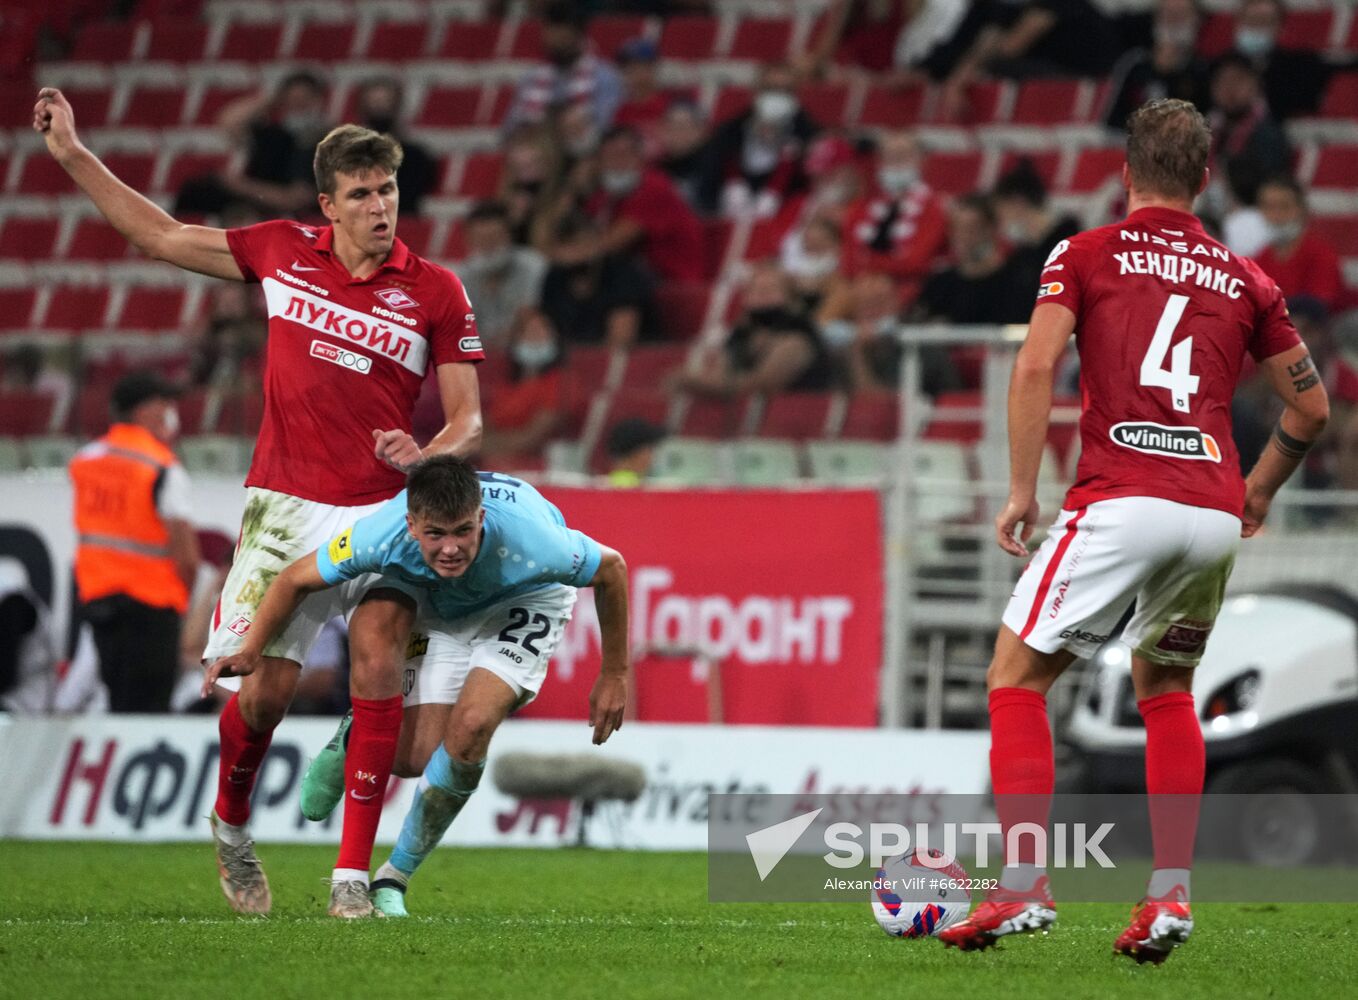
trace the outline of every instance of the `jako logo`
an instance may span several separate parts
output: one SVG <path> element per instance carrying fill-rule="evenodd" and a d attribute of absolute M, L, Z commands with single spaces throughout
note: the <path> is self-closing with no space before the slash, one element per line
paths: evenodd
<path fill-rule="evenodd" d="M 1181 459 L 1202 460 L 1220 463 L 1222 457 L 1220 447 L 1213 436 L 1195 427 L 1179 427 L 1162 425 L 1150 422 L 1123 422 L 1113 426 L 1109 432 L 1112 440 L 1121 446 L 1146 453 Z"/>
<path fill-rule="evenodd" d="M 880 867 L 884 860 L 910 850 L 913 843 L 918 862 L 928 867 L 946 868 L 957 855 L 959 839 L 972 838 L 977 866 L 984 868 L 989 864 L 990 838 L 1005 836 L 1000 823 L 941 823 L 941 837 L 930 838 L 930 824 L 916 824 L 913 830 L 899 823 L 870 823 L 866 828 L 856 823 L 843 821 L 827 824 L 822 833 L 823 844 L 828 850 L 821 858 L 833 868 L 846 869 L 861 867 L 866 857 L 874 868 Z M 1021 823 L 1010 828 L 1005 846 L 1008 857 L 1017 854 L 1022 838 L 1030 838 L 1039 866 L 1086 868 L 1091 860 L 1103 869 L 1116 867 L 1099 843 L 1113 831 L 1115 824 L 1105 821 L 1090 834 L 1086 823 L 1054 824 L 1050 841 L 1047 829 L 1035 823 Z M 762 883 L 823 812 L 821 808 L 751 833 L 745 839 Z M 930 853 L 931 839 L 941 839 L 942 855 L 935 856 Z"/>
<path fill-rule="evenodd" d="M 372 359 L 364 355 L 349 351 L 327 342 L 313 339 L 310 352 L 311 356 L 354 370 L 364 375 L 368 374 L 372 366 Z"/>

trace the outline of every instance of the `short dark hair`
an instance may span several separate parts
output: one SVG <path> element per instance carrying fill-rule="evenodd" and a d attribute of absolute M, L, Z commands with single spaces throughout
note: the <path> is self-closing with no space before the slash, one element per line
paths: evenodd
<path fill-rule="evenodd" d="M 582 32 L 586 29 L 588 22 L 588 16 L 581 5 L 571 0 L 553 0 L 545 6 L 542 17 L 543 23 L 547 25 L 569 27 Z"/>
<path fill-rule="evenodd" d="M 487 199 L 475 203 L 465 218 L 465 224 L 470 225 L 477 222 L 493 221 L 503 223 L 506 227 L 511 227 L 511 221 L 508 207 L 503 201 Z"/>
<path fill-rule="evenodd" d="M 600 140 L 600 146 L 617 140 L 624 139 L 638 151 L 642 149 L 643 139 L 641 132 L 634 126 L 626 124 L 615 124 L 607 129 L 603 134 Z"/>
<path fill-rule="evenodd" d="M 1032 160 L 1025 157 L 997 180 L 993 192 L 993 197 L 997 199 L 1021 199 L 1037 209 L 1043 207 L 1046 201 L 1046 188 Z"/>
<path fill-rule="evenodd" d="M 474 513 L 481 505 L 480 479 L 476 470 L 467 459 L 451 454 L 440 454 L 421 461 L 407 475 L 407 509 L 411 515 L 451 520 L 461 519 Z"/>
<path fill-rule="evenodd" d="M 968 210 L 976 212 L 988 226 L 993 227 L 997 224 L 997 218 L 992 198 L 981 192 L 975 192 L 959 197 L 954 201 L 953 206 L 955 210 Z"/>
<path fill-rule="evenodd" d="M 330 195 L 335 193 L 338 174 L 356 175 L 372 170 L 380 170 L 395 176 L 403 161 L 404 153 L 400 143 L 395 138 L 358 125 L 346 124 L 332 129 L 317 145 L 313 165 L 317 191 Z"/>
<path fill-rule="evenodd" d="M 1270 175 L 1260 182 L 1257 190 L 1261 191 L 1266 187 L 1272 187 L 1281 188 L 1290 192 L 1295 196 L 1299 204 L 1305 207 L 1307 203 L 1306 191 L 1302 184 L 1290 173 L 1276 173 Z"/>
<path fill-rule="evenodd" d="M 276 93 L 281 94 L 293 86 L 300 84 L 308 87 L 320 95 L 324 95 L 327 90 L 327 85 L 323 77 L 318 73 L 308 69 L 297 69 L 286 74 L 279 81 L 276 88 Z"/>
<path fill-rule="evenodd" d="M 1192 200 L 1199 194 L 1211 148 L 1211 131 L 1201 112 L 1191 102 L 1175 99 L 1157 99 L 1142 105 L 1128 118 L 1127 163 L 1132 186 L 1139 191 Z"/>

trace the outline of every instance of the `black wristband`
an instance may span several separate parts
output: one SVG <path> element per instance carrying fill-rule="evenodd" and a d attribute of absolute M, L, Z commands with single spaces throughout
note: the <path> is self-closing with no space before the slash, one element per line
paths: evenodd
<path fill-rule="evenodd" d="M 1275 428 L 1274 435 L 1276 445 L 1281 452 L 1289 457 L 1298 459 L 1303 458 L 1313 445 L 1314 441 L 1304 441 L 1296 438 L 1287 433 L 1280 424 Z"/>

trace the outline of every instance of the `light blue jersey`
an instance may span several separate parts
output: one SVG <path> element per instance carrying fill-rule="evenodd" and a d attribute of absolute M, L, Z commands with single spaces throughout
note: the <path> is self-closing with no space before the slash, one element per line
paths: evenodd
<path fill-rule="evenodd" d="M 503 599 L 558 584 L 587 586 L 598 570 L 602 555 L 599 544 L 583 534 L 567 527 L 561 512 L 533 487 L 517 479 L 493 473 L 481 473 L 484 516 L 484 535 L 476 558 L 458 579 L 442 579 L 426 564 L 406 524 L 407 496 L 404 490 L 377 511 L 361 519 L 317 552 L 317 568 L 324 581 L 333 585 L 366 573 L 378 573 L 404 590 L 415 590 L 425 596 L 439 619 L 454 620 L 483 609 Z"/>

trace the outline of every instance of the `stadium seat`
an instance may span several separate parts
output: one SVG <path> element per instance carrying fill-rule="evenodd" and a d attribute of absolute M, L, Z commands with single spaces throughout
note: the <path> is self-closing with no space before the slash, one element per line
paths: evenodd
<path fill-rule="evenodd" d="M 126 239 L 111 225 L 99 217 L 83 218 L 77 224 L 65 254 L 68 259 L 82 261 L 107 261 L 120 259 L 128 255 L 130 249 Z"/>
<path fill-rule="evenodd" d="M 710 288 L 706 283 L 680 282 L 668 282 L 660 285 L 656 291 L 656 308 L 661 317 L 666 335 L 676 340 L 691 340 L 701 333 L 708 307 Z"/>
<path fill-rule="evenodd" d="M 932 152 L 925 156 L 922 171 L 924 179 L 934 190 L 951 195 L 963 195 L 977 190 L 982 164 L 983 154 L 979 152 Z"/>
<path fill-rule="evenodd" d="M 182 88 L 169 88 L 158 86 L 140 86 L 133 89 L 129 97 L 120 122 L 123 126 L 162 129 L 178 125 L 183 118 L 186 94 Z"/>
<path fill-rule="evenodd" d="M 104 286 L 58 286 L 53 289 L 44 323 L 47 328 L 68 331 L 99 328 L 105 326 L 105 316 L 109 302 L 109 290 Z"/>
<path fill-rule="evenodd" d="M 423 22 L 382 21 L 374 26 L 365 55 L 368 59 L 395 62 L 401 62 L 423 55 L 428 47 L 430 32 L 428 24 Z"/>
<path fill-rule="evenodd" d="M 207 24 L 196 19 L 161 19 L 152 23 L 149 42 L 145 57 L 146 61 L 165 61 L 177 63 L 198 62 L 204 58 L 209 29 Z"/>
<path fill-rule="evenodd" d="M 774 394 L 766 399 L 756 433 L 761 437 L 786 438 L 800 441 L 825 436 L 833 397 L 828 393 L 803 392 Z"/>
<path fill-rule="evenodd" d="M 69 58 L 76 62 L 93 62 L 109 64 L 126 62 L 131 57 L 133 44 L 138 25 L 132 22 L 95 21 L 84 25 L 80 30 Z"/>
<path fill-rule="evenodd" d="M 48 154 L 45 148 L 31 150 L 23 161 L 16 189 L 18 194 L 51 196 L 75 193 L 77 189 L 67 172 Z"/>
<path fill-rule="evenodd" d="M 892 466 L 890 447 L 880 443 L 847 440 L 843 441 L 809 441 L 806 446 L 811 478 L 827 483 L 858 482 L 881 483 L 890 475 Z"/>
<path fill-rule="evenodd" d="M 45 393 L 17 390 L 0 390 L 0 426 L 8 436 L 25 438 L 49 433 L 55 408 L 55 397 Z"/>
<path fill-rule="evenodd" d="M 817 82 L 804 85 L 798 89 L 798 98 L 801 105 L 811 119 L 816 122 L 831 128 L 853 125 L 848 116 L 850 89 L 847 84 L 836 82 Z"/>
<path fill-rule="evenodd" d="M 507 116 L 514 97 L 514 88 L 509 86 L 494 87 L 489 108 L 484 117 L 484 124 L 499 127 Z"/>
<path fill-rule="evenodd" d="M 1311 188 L 1343 188 L 1352 189 L 1358 182 L 1358 147 L 1323 145 L 1318 152 L 1318 157 L 1314 173 L 1311 179 Z"/>
<path fill-rule="evenodd" d="M 445 229 L 441 246 L 434 248 L 432 255 L 436 260 L 457 261 L 463 260 L 467 255 L 463 219 L 451 219 Z"/>
<path fill-rule="evenodd" d="M 232 103 L 255 92 L 256 88 L 230 85 L 220 85 L 218 86 L 209 86 L 204 92 L 200 103 L 194 115 L 193 123 L 202 126 L 213 126 L 223 108 Z"/>
<path fill-rule="evenodd" d="M 967 106 L 960 124 L 973 125 L 981 125 L 997 123 L 1003 120 L 1003 105 L 1006 88 L 1012 85 L 999 81 L 982 81 L 970 85 L 967 92 Z"/>
<path fill-rule="evenodd" d="M 731 448 L 731 460 L 734 482 L 748 486 L 779 485 L 800 480 L 800 460 L 797 446 L 793 441 L 777 440 L 746 440 L 735 443 Z"/>
<path fill-rule="evenodd" d="M 356 32 L 356 23 L 350 20 L 333 22 L 325 21 L 315 21 L 305 24 L 298 35 L 292 55 L 293 59 L 308 60 L 328 64 L 349 58 L 354 47 Z"/>
<path fill-rule="evenodd" d="M 588 25 L 588 37 L 597 53 L 607 59 L 614 59 L 622 44 L 646 33 L 646 20 L 643 16 L 633 15 L 603 15 L 591 19 Z"/>
<path fill-rule="evenodd" d="M 76 115 L 78 126 L 82 129 L 105 126 L 108 122 L 113 95 L 113 88 L 104 86 L 82 86 L 62 88 Z M 23 119 L 16 127 L 31 128 L 32 112 L 35 91 L 32 85 L 24 86 L 24 95 L 20 100 L 17 110 L 23 114 Z"/>
<path fill-rule="evenodd" d="M 498 189 L 503 166 L 503 154 L 497 151 L 470 152 L 465 160 L 458 186 L 458 194 L 464 197 L 481 199 L 494 197 Z"/>
<path fill-rule="evenodd" d="M 657 388 L 624 385 L 611 395 L 607 416 L 607 425 L 611 426 L 620 420 L 628 418 L 637 418 L 666 427 L 671 403 L 670 397 Z"/>
<path fill-rule="evenodd" d="M 181 152 L 175 156 L 166 170 L 162 188 L 170 193 L 177 192 L 184 182 L 192 178 L 204 175 L 217 174 L 223 171 L 229 162 L 229 156 L 218 153 Z"/>
<path fill-rule="evenodd" d="M 1319 109 L 1322 117 L 1331 118 L 1350 119 L 1358 114 L 1358 72 L 1347 72 L 1337 74 L 1330 79 Z"/>
<path fill-rule="evenodd" d="M 489 60 L 495 57 L 503 25 L 499 20 L 479 21 L 466 21 L 454 20 L 447 24 L 439 53 L 442 58 L 454 60 L 479 62 Z"/>
<path fill-rule="evenodd" d="M 422 257 L 429 257 L 434 227 L 434 222 L 430 218 L 411 215 L 402 212 L 399 222 L 399 230 L 398 235 L 411 251 Z"/>
<path fill-rule="evenodd" d="M 715 53 L 718 30 L 718 22 L 715 18 L 706 16 L 679 16 L 666 19 L 660 39 L 660 54 L 663 59 L 694 62 L 709 60 Z"/>
<path fill-rule="evenodd" d="M 478 86 L 434 86 L 429 89 L 422 108 L 415 120 L 420 127 L 459 128 L 471 126 L 477 123 L 482 89 Z"/>
<path fill-rule="evenodd" d="M 921 519 L 927 521 L 942 521 L 971 518 L 975 511 L 975 499 L 957 486 L 971 480 L 967 449 L 962 445 L 945 441 L 917 441 L 911 446 L 910 480 L 917 490 L 916 512 Z"/>
<path fill-rule="evenodd" d="M 894 396 L 878 395 L 854 395 L 849 398 L 843 423 L 839 431 L 841 438 L 855 440 L 882 441 L 894 440 L 898 434 L 899 418 L 899 403 Z"/>
<path fill-rule="evenodd" d="M 980 391 L 962 391 L 956 392 L 940 393 L 934 402 L 934 408 L 923 435 L 929 440 L 957 441 L 970 444 L 980 440 L 983 430 L 983 418 L 981 411 L 984 401 Z"/>
<path fill-rule="evenodd" d="M 692 437 L 715 438 L 727 438 L 736 434 L 739 429 L 739 421 L 749 400 L 736 401 L 695 396 L 689 399 L 679 430 L 681 434 Z"/>
<path fill-rule="evenodd" d="M 761 62 L 782 62 L 787 59 L 794 26 L 792 19 L 774 19 L 740 18 L 728 55 L 733 59 Z"/>
<path fill-rule="evenodd" d="M 657 479 L 673 485 L 709 485 L 721 483 L 726 479 L 721 446 L 710 441 L 677 437 L 664 440 L 657 447 L 652 468 L 652 475 Z"/>
<path fill-rule="evenodd" d="M 864 126 L 883 127 L 901 127 L 917 125 L 922 120 L 928 90 L 924 87 L 898 88 L 875 84 L 867 92 L 860 117 L 860 124 Z"/>
<path fill-rule="evenodd" d="M 59 220 L 52 218 L 9 217 L 0 228 L 0 259 L 13 260 L 39 260 L 53 257 L 59 226 Z M 7 310 L 1 323 L 7 326 L 12 324 L 13 313 Z M 10 293 L 16 290 L 6 289 Z"/>
<path fill-rule="evenodd" d="M 623 384 L 629 387 L 658 392 L 665 377 L 683 365 L 689 350 L 688 345 L 647 344 L 637 346 L 628 351 L 623 377 Z"/>
<path fill-rule="evenodd" d="M 751 228 L 744 250 L 744 260 L 749 261 L 758 261 L 779 254 L 782 240 L 786 234 L 788 227 L 787 219 L 778 216 L 756 220 Z"/>
<path fill-rule="evenodd" d="M 1279 48 L 1300 49 L 1319 51 L 1328 48 L 1335 22 L 1335 9 L 1318 9 L 1316 10 L 1292 10 L 1287 12 L 1279 34 L 1278 42 Z"/>
<path fill-rule="evenodd" d="M 1120 178 L 1122 167 L 1125 161 L 1125 150 L 1116 147 L 1083 149 L 1078 155 L 1069 188 L 1073 193 L 1087 193 L 1097 190 L 1110 180 Z"/>
<path fill-rule="evenodd" d="M 36 290 L 28 287 L 14 287 L 12 288 L 0 288 L 0 327 L 11 329 L 21 329 L 30 325 L 37 295 Z"/>
<path fill-rule="evenodd" d="M 179 286 L 155 287 L 138 285 L 131 287 L 113 324 L 117 328 L 156 331 L 177 329 L 181 327 L 186 295 L 184 288 Z"/>
<path fill-rule="evenodd" d="M 1322 216 L 1313 216 L 1311 225 L 1320 236 L 1332 244 L 1341 257 L 1349 257 L 1358 256 L 1358 216 L 1350 215 L 1326 215 Z"/>
<path fill-rule="evenodd" d="M 150 191 L 156 164 L 156 153 L 109 153 L 102 157 L 105 166 L 127 185 L 140 192 Z"/>
<path fill-rule="evenodd" d="M 83 439 L 92 439 L 106 432 L 110 424 L 110 413 L 112 389 L 112 382 L 90 383 L 87 376 L 87 383 L 82 386 L 73 408 L 71 419 L 71 430 Z"/>
<path fill-rule="evenodd" d="M 998 176 L 1002 176 L 1017 166 L 1025 159 L 1030 162 L 1049 192 L 1054 188 L 1060 168 L 1062 155 L 1059 151 L 1027 152 L 1022 153 L 1010 150 L 1006 152 L 1002 158 Z"/>
<path fill-rule="evenodd" d="M 582 345 L 569 348 L 564 361 L 566 379 L 574 387 L 589 395 L 605 388 L 613 361 L 613 352 L 611 348 L 600 345 Z"/>
<path fill-rule="evenodd" d="M 1071 123 L 1081 120 L 1076 111 L 1083 82 L 1073 79 L 1033 79 L 1019 84 L 1012 117 L 1013 123 L 1023 125 L 1053 125 Z"/>
<path fill-rule="evenodd" d="M 1206 58 L 1213 59 L 1233 48 L 1235 27 L 1233 12 L 1217 12 L 1206 17 L 1199 30 L 1197 49 Z"/>
<path fill-rule="evenodd" d="M 248 62 L 272 62 L 278 58 L 282 38 L 283 26 L 281 22 L 237 22 L 229 25 L 218 58 L 225 60 Z"/>
<path fill-rule="evenodd" d="M 721 123 L 744 114 L 750 108 L 753 97 L 753 92 L 751 88 L 742 86 L 723 86 L 717 93 L 714 103 L 711 118 L 714 123 Z"/>
<path fill-rule="evenodd" d="M 511 22 L 510 27 L 514 32 L 509 51 L 509 58 L 530 61 L 537 61 L 543 58 L 542 28 L 541 22 L 535 19 L 525 18 L 515 22 Z"/>
<path fill-rule="evenodd" d="M 180 434 L 186 436 L 198 435 L 204 432 L 204 421 L 208 400 L 208 390 L 198 387 L 181 393 L 176 402 L 181 427 Z"/>

